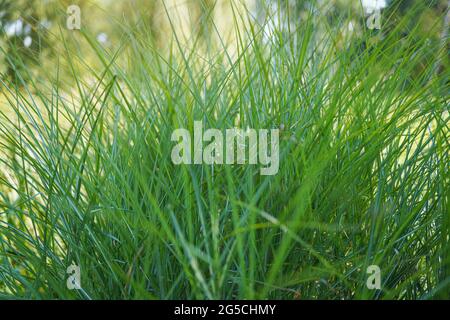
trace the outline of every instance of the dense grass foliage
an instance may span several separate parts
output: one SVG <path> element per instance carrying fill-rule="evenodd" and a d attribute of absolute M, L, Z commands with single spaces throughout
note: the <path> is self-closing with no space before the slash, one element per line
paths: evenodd
<path fill-rule="evenodd" d="M 108 50 L 101 47 L 87 31 L 63 40 L 54 70 L 48 70 L 49 79 L 35 79 L 25 74 L 1 85 L 6 102 L 1 106 L 0 135 L 0 297 L 30 298 L 129 299 L 217 298 L 336 299 L 421 299 L 449 297 L 449 123 L 448 68 L 438 68 L 446 58 L 442 42 L 417 37 L 414 28 L 403 34 L 408 17 L 390 24 L 389 34 L 363 28 L 358 36 L 343 32 L 342 26 L 331 25 L 311 13 L 268 37 L 263 26 L 242 12 L 235 12 L 236 48 L 227 50 L 225 40 L 211 43 L 195 38 L 185 42 L 179 34 L 171 35 L 165 53 L 154 46 L 144 23 L 123 27 L 122 45 Z M 280 128 L 280 169 L 276 176 L 260 176 L 258 165 L 174 165 L 171 160 L 173 129 L 192 128 L 194 120 L 202 120 L 206 128 Z M 73 262 L 80 266 L 82 290 L 68 291 L 66 269 Z M 379 265 L 382 277 L 382 290 L 368 290 L 366 283 L 368 265 Z M 86 50 L 68 50 L 75 40 L 88 42 L 100 65 L 85 62 Z M 22 68 L 20 59 L 11 59 L 10 64 Z"/>

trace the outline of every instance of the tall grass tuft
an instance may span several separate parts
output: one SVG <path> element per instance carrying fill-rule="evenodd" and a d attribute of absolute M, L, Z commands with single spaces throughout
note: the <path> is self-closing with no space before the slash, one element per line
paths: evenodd
<path fill-rule="evenodd" d="M 102 47 L 88 31 L 54 34 L 60 41 L 60 53 L 47 77 L 36 78 L 27 72 L 19 57 L 9 56 L 9 63 L 19 70 L 14 79 L 0 81 L 1 91 L 6 101 L 0 108 L 0 298 L 67 299 L 412 299 L 449 298 L 449 160 L 448 67 L 437 73 L 436 66 L 446 58 L 442 42 L 419 37 L 408 16 L 395 20 L 385 19 L 389 33 L 362 28 L 357 34 L 346 32 L 345 17 L 333 24 L 312 11 L 306 15 L 284 12 L 290 24 L 281 26 L 255 20 L 249 12 L 233 10 L 234 43 L 230 44 L 215 27 L 213 19 L 205 28 L 219 40 L 210 42 L 194 34 L 188 40 L 175 31 L 167 38 L 165 50 L 157 46 L 144 20 L 121 28 L 121 42 L 111 48 Z M 171 133 L 178 128 L 193 129 L 193 122 L 202 120 L 207 128 L 231 128 L 280 129 L 280 170 L 275 176 L 261 176 L 257 165 L 173 165 Z M 80 266 L 82 290 L 67 290 L 67 269 L 72 262 Z M 380 290 L 369 290 L 366 284 L 370 264 L 380 266 L 382 283 Z M 435 28 L 443 27 L 437 20 Z"/>

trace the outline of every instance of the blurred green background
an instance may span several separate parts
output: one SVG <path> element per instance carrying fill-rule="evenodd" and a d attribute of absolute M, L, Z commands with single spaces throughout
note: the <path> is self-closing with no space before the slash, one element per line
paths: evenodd
<path fill-rule="evenodd" d="M 12 79 L 21 67 L 25 67 L 33 74 L 38 75 L 36 66 L 53 66 L 57 60 L 61 33 L 71 33 L 65 26 L 67 17 L 66 8 L 73 4 L 80 6 L 82 30 L 93 34 L 99 43 L 106 47 L 116 48 L 122 44 L 121 39 L 127 27 L 145 24 L 156 46 L 162 50 L 167 43 L 167 36 L 169 28 L 180 28 L 186 39 L 202 38 L 207 44 L 216 33 L 210 30 L 217 27 L 224 34 L 229 34 L 232 23 L 232 9 L 229 1 L 215 0 L 182 1 L 178 0 L 132 0 L 128 1 L 94 0 L 61 1 L 55 0 L 0 0 L 0 76 Z M 288 33 L 290 20 L 303 18 L 306 11 L 312 11 L 328 23 L 327 27 L 339 29 L 343 37 L 350 32 L 354 36 L 351 41 L 358 41 L 358 34 L 366 27 L 367 13 L 373 6 L 381 8 L 382 20 L 382 30 L 373 30 L 373 43 L 361 43 L 362 49 L 383 41 L 384 37 L 391 32 L 396 21 L 400 21 L 406 14 L 410 15 L 410 24 L 405 25 L 398 37 L 405 37 L 414 28 L 419 29 L 414 33 L 418 37 L 428 37 L 430 42 L 444 41 L 448 28 L 448 22 L 443 18 L 448 9 L 448 0 L 344 0 L 319 1 L 287 0 L 243 0 L 241 10 L 250 11 L 257 21 L 264 25 L 269 37 L 272 24 L 284 26 Z M 290 17 L 274 15 L 278 8 L 290 13 Z M 23 62 L 22 66 L 9 62 L 13 58 L 19 57 Z M 444 57 L 439 68 L 448 68 L 448 57 Z M 165 10 L 171 13 L 172 21 L 166 20 Z M 429 52 L 431 60 L 436 52 Z M 418 66 L 415 71 L 419 73 L 422 67 Z M 389 24 L 383 23 L 389 16 Z M 212 15 L 213 19 L 204 19 Z"/>

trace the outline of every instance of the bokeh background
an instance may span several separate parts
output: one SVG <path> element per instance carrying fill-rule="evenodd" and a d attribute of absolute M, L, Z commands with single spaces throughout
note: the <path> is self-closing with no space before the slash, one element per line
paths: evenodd
<path fill-rule="evenodd" d="M 54 66 L 61 48 L 60 34 L 78 36 L 66 28 L 66 8 L 73 4 L 80 6 L 82 31 L 90 33 L 102 46 L 116 48 L 126 45 L 124 34 L 134 26 L 145 25 L 148 35 L 162 52 L 170 42 L 168 36 L 174 34 L 170 29 L 175 29 L 180 41 L 184 40 L 187 44 L 199 39 L 210 45 L 218 41 L 218 33 L 231 49 L 237 36 L 233 31 L 233 12 L 250 12 L 252 17 L 261 24 L 267 37 L 273 36 L 272 31 L 281 27 L 289 33 L 291 25 L 297 25 L 305 16 L 307 11 L 315 12 L 320 21 L 325 22 L 327 28 L 334 28 L 339 30 L 344 40 L 351 41 L 366 28 L 367 15 L 375 8 L 380 8 L 382 15 L 382 30 L 374 30 L 373 42 L 381 41 L 389 33 L 396 21 L 400 21 L 406 14 L 410 15 L 410 24 L 404 26 L 403 31 L 398 37 L 406 36 L 413 27 L 423 32 L 415 33 L 417 37 L 427 37 L 430 42 L 444 41 L 448 30 L 448 19 L 443 18 L 448 8 L 448 0 L 319 0 L 315 1 L 293 0 L 245 0 L 233 2 L 226 0 L 134 0 L 126 1 L 104 0 L 79 0 L 75 1 L 45 0 L 0 0 L 0 76 L 13 78 L 19 67 L 8 62 L 9 57 L 19 55 L 24 62 L 22 66 L 37 74 L 37 66 Z M 448 67 L 448 57 L 444 57 L 441 68 Z M 389 18 L 389 24 L 383 24 L 383 19 Z M 279 12 L 289 12 L 289 16 L 283 15 Z M 78 50 L 83 51 L 82 43 Z M 437 53 L 430 51 L 430 56 Z M 350 33 L 353 38 L 347 38 Z"/>

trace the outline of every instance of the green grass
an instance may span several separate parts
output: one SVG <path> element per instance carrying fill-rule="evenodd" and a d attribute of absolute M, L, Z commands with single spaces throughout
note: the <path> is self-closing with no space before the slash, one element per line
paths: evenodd
<path fill-rule="evenodd" d="M 278 29 L 271 38 L 263 37 L 263 27 L 236 10 L 237 53 L 233 56 L 220 44 L 206 43 L 196 37 L 186 43 L 176 33 L 168 39 L 166 52 L 156 48 L 145 23 L 123 27 L 122 44 L 109 51 L 99 46 L 87 31 L 63 38 L 54 70 L 47 70 L 48 79 L 20 73 L 13 79 L 0 82 L 5 99 L 0 125 L 0 298 L 136 299 L 267 299 L 416 299 L 449 298 L 449 123 L 448 68 L 437 74 L 436 65 L 445 54 L 440 42 L 418 37 L 413 26 L 407 35 L 399 37 L 409 18 L 389 23 L 390 31 L 383 38 L 374 31 L 364 29 L 361 36 L 342 36 L 342 26 L 329 24 L 316 16 L 305 17 L 288 32 Z M 173 165 L 170 155 L 174 143 L 169 140 L 174 128 L 193 128 L 193 120 L 202 120 L 208 128 L 280 128 L 280 170 L 276 176 L 261 176 L 257 165 Z M 73 261 L 81 267 L 82 291 L 69 291 L 66 286 L 66 269 Z M 382 290 L 366 289 L 366 267 L 377 264 L 381 269 Z M 89 51 L 99 63 L 86 63 L 87 49 L 70 50 L 76 41 L 89 43 Z M 21 59 L 10 57 L 10 64 L 22 70 Z"/>

